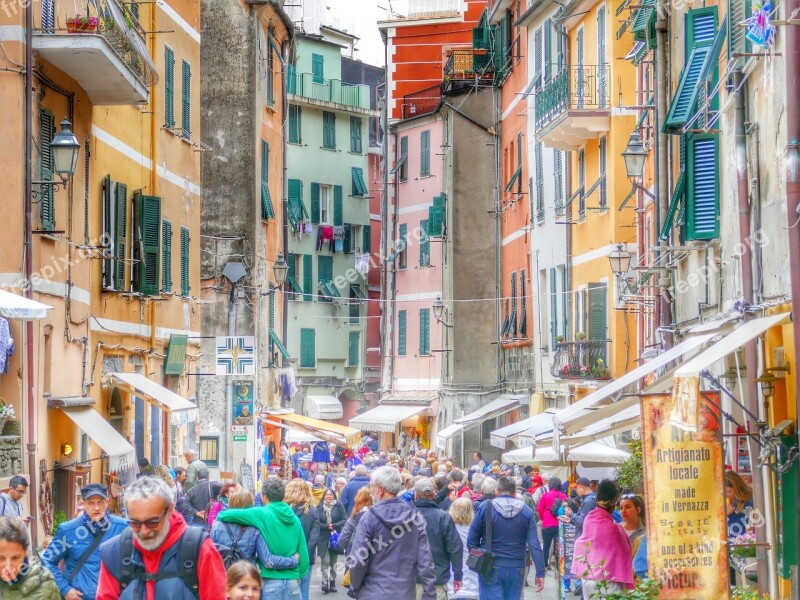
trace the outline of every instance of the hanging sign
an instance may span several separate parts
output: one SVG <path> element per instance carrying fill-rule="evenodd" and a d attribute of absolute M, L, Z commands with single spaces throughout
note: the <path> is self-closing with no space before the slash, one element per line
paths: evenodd
<path fill-rule="evenodd" d="M 253 424 L 253 381 L 235 381 L 232 384 L 233 413 L 232 411 L 233 426 L 247 426 Z"/>

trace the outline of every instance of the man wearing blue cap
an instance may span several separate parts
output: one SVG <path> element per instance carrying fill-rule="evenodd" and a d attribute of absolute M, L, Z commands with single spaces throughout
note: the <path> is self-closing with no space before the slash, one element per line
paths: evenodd
<path fill-rule="evenodd" d="M 59 526 L 51 543 L 42 555 L 43 563 L 53 575 L 58 586 L 61 596 L 66 600 L 95 600 L 100 572 L 100 544 L 115 537 L 128 527 L 126 521 L 108 513 L 108 494 L 106 486 L 96 483 L 91 483 L 82 488 L 81 492 L 84 503 L 84 512 L 76 518 L 64 523 Z M 64 572 L 59 568 L 59 564 L 63 559 L 65 566 Z"/>

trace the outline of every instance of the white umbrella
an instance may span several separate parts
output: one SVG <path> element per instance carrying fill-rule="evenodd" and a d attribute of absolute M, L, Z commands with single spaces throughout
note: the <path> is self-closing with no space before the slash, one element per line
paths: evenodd
<path fill-rule="evenodd" d="M 46 318 L 52 307 L 29 299 L 17 294 L 0 289 L 0 313 L 3 317 L 21 320 L 37 320 Z"/>
<path fill-rule="evenodd" d="M 549 446 L 520 448 L 503 454 L 503 462 L 524 465 L 540 465 L 565 466 L 571 463 L 579 463 L 585 467 L 597 467 L 617 465 L 630 458 L 630 453 L 615 447 L 612 441 L 611 445 L 598 441 L 567 449 L 566 456 L 560 456 Z"/>

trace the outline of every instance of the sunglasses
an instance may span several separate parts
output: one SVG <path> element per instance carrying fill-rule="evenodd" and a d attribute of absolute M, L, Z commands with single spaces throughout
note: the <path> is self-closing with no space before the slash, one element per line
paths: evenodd
<path fill-rule="evenodd" d="M 635 494 L 623 494 L 620 496 L 620 500 L 637 500 L 640 498 Z"/>
<path fill-rule="evenodd" d="M 144 521 L 140 521 L 133 519 L 127 519 L 127 523 L 132 529 L 136 531 L 140 530 L 143 525 L 149 529 L 153 529 L 159 526 L 159 525 L 163 520 L 167 513 L 170 507 L 167 507 L 160 517 L 148 519 Z"/>

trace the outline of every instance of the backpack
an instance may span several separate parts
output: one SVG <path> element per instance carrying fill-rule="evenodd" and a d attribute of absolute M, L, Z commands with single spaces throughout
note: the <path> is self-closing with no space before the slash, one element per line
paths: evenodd
<path fill-rule="evenodd" d="M 244 556 L 239 548 L 239 544 L 244 534 L 245 530 L 245 526 L 240 526 L 239 532 L 237 536 L 232 535 L 230 523 L 223 523 L 231 540 L 231 546 L 216 545 L 219 552 L 225 566 L 226 570 L 236 562 L 243 560 L 250 560 Z"/>
<path fill-rule="evenodd" d="M 159 570 L 156 574 L 148 573 L 131 563 L 134 549 L 132 532 L 130 528 L 124 530 L 120 535 L 121 575 L 119 579 L 120 593 L 134 580 L 140 581 L 143 585 L 150 581 L 157 582 L 164 579 L 180 578 L 195 596 L 199 598 L 199 582 L 197 574 L 198 559 L 200 549 L 207 536 L 203 529 L 189 526 L 179 542 L 178 559 L 179 571 L 166 572 Z"/>
<path fill-rule="evenodd" d="M 559 511 L 562 507 L 563 503 L 563 499 L 557 496 L 554 491 L 554 499 L 552 504 L 549 510 L 550 510 L 551 515 L 558 519 L 559 516 Z"/>

